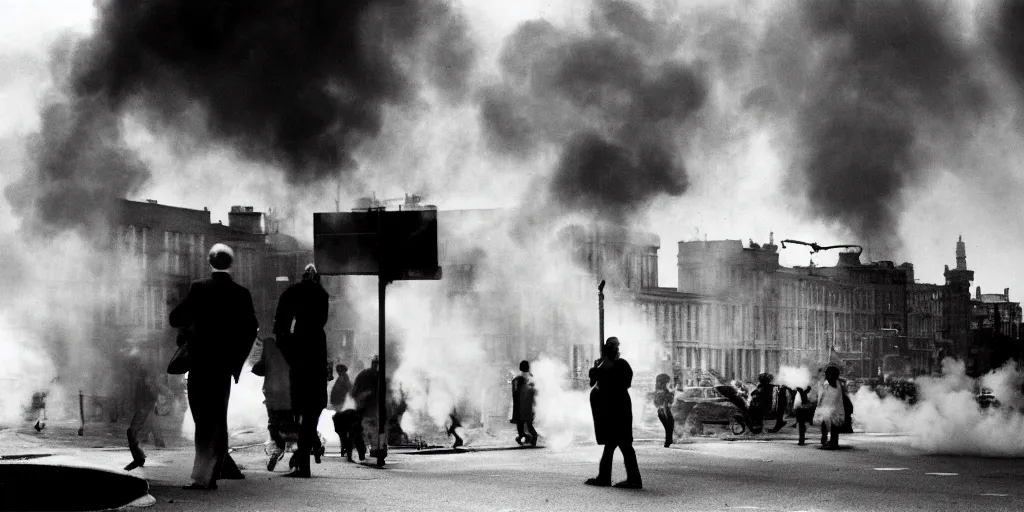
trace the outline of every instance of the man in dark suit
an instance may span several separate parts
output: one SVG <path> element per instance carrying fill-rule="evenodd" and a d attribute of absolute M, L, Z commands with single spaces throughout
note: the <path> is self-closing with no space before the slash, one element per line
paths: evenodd
<path fill-rule="evenodd" d="M 192 335 L 188 342 L 189 368 L 187 382 L 188 401 L 195 425 L 194 439 L 196 452 L 190 485 L 185 489 L 216 489 L 217 478 L 237 479 L 244 477 L 228 453 L 227 413 L 232 376 L 237 384 L 245 360 L 252 348 L 258 329 L 258 325 L 250 292 L 244 287 L 234 282 L 229 272 L 234 256 L 231 247 L 218 243 L 211 248 L 209 259 L 212 269 L 211 278 L 193 283 L 185 300 L 171 312 L 169 320 L 172 327 L 191 330 Z"/>
<path fill-rule="evenodd" d="M 303 478 L 310 478 L 310 453 L 314 455 L 319 464 L 322 452 L 317 429 L 318 418 L 327 404 L 326 371 L 328 367 L 325 327 L 328 316 L 329 295 L 320 284 L 320 277 L 314 265 L 309 263 L 305 269 L 301 281 L 289 287 L 281 296 L 276 313 L 274 329 L 279 349 L 290 366 L 290 383 L 293 412 L 300 416 L 298 449 L 293 460 L 296 464 L 296 470 L 284 476 Z"/>

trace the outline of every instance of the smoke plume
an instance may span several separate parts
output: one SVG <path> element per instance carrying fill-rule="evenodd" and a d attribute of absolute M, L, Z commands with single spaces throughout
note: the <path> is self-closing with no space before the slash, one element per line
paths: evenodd
<path fill-rule="evenodd" d="M 492 148 L 499 153 L 523 159 L 539 151 L 555 151 L 558 155 L 548 186 L 551 203 L 565 211 L 584 214 L 622 224 L 662 195 L 679 196 L 686 191 L 689 181 L 679 150 L 687 121 L 704 102 L 707 92 L 703 77 L 690 64 L 672 57 L 671 48 L 652 52 L 654 41 L 662 29 L 639 7 L 626 1 L 596 1 L 589 33 L 582 34 L 560 29 L 545 21 L 527 21 L 506 39 L 499 61 L 502 81 L 482 92 L 480 120 Z"/>
<path fill-rule="evenodd" d="M 946 143 L 956 143 L 963 126 L 972 126 L 989 105 L 989 97 L 963 42 L 951 36 L 953 12 L 935 3 L 915 0 L 903 2 L 836 0 L 803 4 L 770 29 L 764 50 L 782 110 L 794 109 L 798 143 L 791 183 L 806 194 L 812 214 L 845 227 L 861 240 L 893 250 L 900 248 L 898 229 L 903 206 L 902 192 L 923 184 L 936 153 L 924 150 L 920 145 L 936 143 L 933 136 Z"/>

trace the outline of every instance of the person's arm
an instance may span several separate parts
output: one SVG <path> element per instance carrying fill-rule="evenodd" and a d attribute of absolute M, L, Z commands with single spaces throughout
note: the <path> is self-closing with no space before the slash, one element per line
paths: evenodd
<path fill-rule="evenodd" d="M 294 365 L 294 361 L 292 357 L 291 335 L 291 325 L 295 315 L 294 306 L 292 298 L 292 288 L 288 288 L 281 295 L 276 311 L 273 330 L 277 343 L 277 347 L 286 361 L 290 365 Z"/>

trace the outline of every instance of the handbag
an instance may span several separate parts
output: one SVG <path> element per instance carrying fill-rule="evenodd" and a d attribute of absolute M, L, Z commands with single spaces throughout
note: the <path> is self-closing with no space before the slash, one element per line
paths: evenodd
<path fill-rule="evenodd" d="M 191 334 L 188 329 L 180 329 L 176 340 L 178 347 L 176 351 L 171 358 L 167 370 L 167 374 L 178 375 L 184 374 L 189 371 L 190 367 L 188 344 Z"/>
<path fill-rule="evenodd" d="M 167 370 L 167 374 L 178 375 L 188 373 L 190 367 L 188 349 L 188 344 L 186 343 L 178 347 L 178 348 L 170 360 Z"/>

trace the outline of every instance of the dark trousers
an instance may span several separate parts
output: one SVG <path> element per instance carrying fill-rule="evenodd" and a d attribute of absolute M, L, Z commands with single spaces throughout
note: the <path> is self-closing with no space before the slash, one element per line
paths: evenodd
<path fill-rule="evenodd" d="M 357 452 L 360 459 L 364 461 L 367 449 L 365 443 L 363 429 L 361 420 L 353 423 L 347 431 L 338 435 L 341 439 L 342 449 L 342 453 L 351 460 L 353 455 L 353 449 Z"/>
<path fill-rule="evenodd" d="M 803 445 L 805 442 L 807 428 L 807 424 L 802 421 L 798 421 L 798 432 L 799 436 L 798 440 L 798 444 Z"/>
<path fill-rule="evenodd" d="M 187 383 L 188 401 L 195 426 L 194 441 L 196 453 L 191 477 L 193 482 L 208 486 L 224 475 L 237 474 L 239 470 L 228 453 L 227 412 L 231 386 L 231 376 L 227 373 L 192 370 L 189 374 Z"/>
<path fill-rule="evenodd" d="M 611 480 L 613 458 L 615 449 L 618 448 L 622 453 L 624 460 L 626 471 L 627 481 L 640 483 L 641 479 L 635 452 L 630 442 L 617 443 L 619 444 L 608 443 L 604 445 L 604 449 L 602 457 L 600 461 L 598 480 L 610 482 Z"/>
<path fill-rule="evenodd" d="M 673 440 L 674 423 L 674 419 L 671 411 L 666 408 L 658 408 L 658 416 L 665 429 L 665 447 L 671 444 Z"/>
<path fill-rule="evenodd" d="M 154 417 L 153 412 L 155 411 L 156 401 L 149 403 L 138 404 L 131 419 L 130 425 L 127 431 L 127 438 L 130 451 L 134 460 L 139 461 L 145 460 L 146 457 L 144 452 L 139 445 L 139 439 L 143 437 L 148 433 L 152 433 L 153 441 L 156 446 L 162 446 L 164 442 L 159 429 L 154 424 Z"/>
<path fill-rule="evenodd" d="M 825 422 L 822 422 L 821 427 L 821 445 L 828 445 L 834 447 L 838 447 L 839 432 L 841 428 L 840 426 L 831 426 L 833 427 L 826 426 Z"/>
<path fill-rule="evenodd" d="M 293 461 L 300 472 L 309 472 L 310 468 L 310 455 L 315 451 L 320 449 L 320 444 L 317 426 L 320 414 L 324 408 L 320 407 L 297 411 L 299 416 L 298 446 Z"/>
<path fill-rule="evenodd" d="M 539 436 L 535 429 L 532 421 L 517 421 L 517 429 L 519 438 L 525 438 L 529 435 L 529 438 L 535 439 Z"/>

